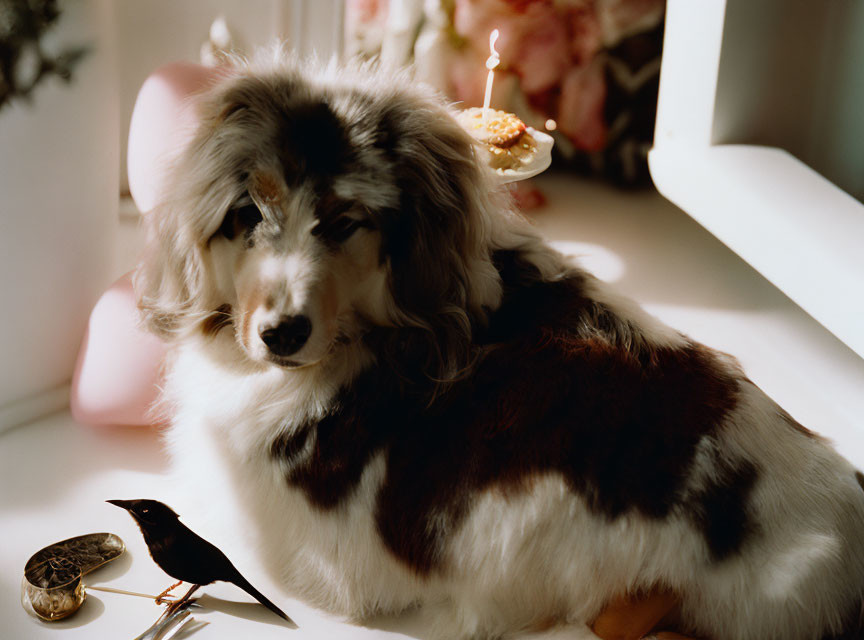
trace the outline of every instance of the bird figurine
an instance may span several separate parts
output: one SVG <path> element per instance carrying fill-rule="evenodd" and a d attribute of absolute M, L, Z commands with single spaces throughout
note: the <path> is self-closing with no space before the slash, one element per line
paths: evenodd
<path fill-rule="evenodd" d="M 245 591 L 263 605 L 284 619 L 293 623 L 289 617 L 248 582 L 240 573 L 220 549 L 198 535 L 179 521 L 179 517 L 167 504 L 151 499 L 107 500 L 107 502 L 127 510 L 134 519 L 142 533 L 151 556 L 155 563 L 170 576 L 180 581 L 161 594 L 156 602 L 161 603 L 163 596 L 183 582 L 192 584 L 191 589 L 181 598 L 170 605 L 174 609 L 187 601 L 199 587 L 220 581 L 232 583 Z"/>

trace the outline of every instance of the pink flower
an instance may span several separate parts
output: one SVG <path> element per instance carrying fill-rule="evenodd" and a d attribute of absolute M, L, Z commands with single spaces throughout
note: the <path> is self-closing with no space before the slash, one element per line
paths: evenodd
<path fill-rule="evenodd" d="M 523 92 L 532 93 L 545 90 L 557 84 L 571 63 L 570 56 L 570 39 L 567 22 L 553 4 L 547 0 L 523 0 L 516 2 L 508 2 L 501 0 L 456 0 L 454 16 L 454 26 L 457 33 L 468 41 L 470 47 L 482 56 L 483 62 L 489 54 L 488 43 L 489 35 L 493 29 L 499 29 L 499 38 L 496 45 L 501 61 L 500 70 L 511 69 L 519 75 Z"/>
<path fill-rule="evenodd" d="M 514 34 L 517 38 L 517 50 L 512 53 L 512 66 L 520 77 L 523 91 L 529 94 L 543 91 L 558 84 L 567 70 L 571 66 L 570 39 L 566 21 L 553 5 L 542 2 L 536 2 L 529 5 L 515 23 Z"/>
<path fill-rule="evenodd" d="M 560 131 L 581 150 L 596 151 L 604 147 L 607 137 L 607 126 L 604 119 L 606 92 L 603 59 L 597 55 L 606 48 L 617 45 L 623 38 L 654 27 L 662 21 L 666 0 L 570 0 L 566 2 L 551 0 L 455 0 L 454 29 L 466 41 L 451 71 L 454 96 L 469 105 L 480 105 L 485 84 L 484 61 L 489 54 L 488 43 L 489 33 L 496 28 L 500 31 L 497 47 L 501 62 L 495 78 L 497 96 L 502 95 L 499 84 L 506 76 L 501 73 L 509 70 L 518 77 L 520 86 L 531 105 L 543 114 L 557 118 Z M 499 108 L 508 108 L 496 100 L 492 103 Z"/>
<path fill-rule="evenodd" d="M 476 53 L 473 49 L 463 48 L 450 58 L 449 65 L 449 73 L 450 87 L 448 93 L 453 100 L 464 103 L 464 107 L 482 106 L 483 104 L 487 71 L 484 65 L 484 59 Z M 500 76 L 500 72 L 495 75 Z"/>
<path fill-rule="evenodd" d="M 587 65 L 602 48 L 602 32 L 593 1 L 585 2 L 580 6 L 571 6 L 568 10 L 566 15 L 570 29 L 570 47 L 575 65 Z"/>
<path fill-rule="evenodd" d="M 457 34 L 465 39 L 468 46 L 478 54 L 483 61 L 490 55 L 488 43 L 490 34 L 495 28 L 499 29 L 499 38 L 496 44 L 501 60 L 501 68 L 506 68 L 510 66 L 518 45 L 519 22 L 520 14 L 514 12 L 508 4 L 499 0 L 456 0 L 453 17 L 454 28 Z"/>
<path fill-rule="evenodd" d="M 605 103 L 606 89 L 603 64 L 596 58 L 589 65 L 582 67 L 574 67 L 567 74 L 562 82 L 557 121 L 559 130 L 566 135 L 578 148 L 588 151 L 598 151 L 603 149 L 606 141 L 607 129 L 603 112 Z"/>

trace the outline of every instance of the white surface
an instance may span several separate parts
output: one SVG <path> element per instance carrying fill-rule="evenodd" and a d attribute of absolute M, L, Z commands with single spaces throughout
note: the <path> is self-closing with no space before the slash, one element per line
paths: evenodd
<path fill-rule="evenodd" d="M 71 84 L 50 77 L 34 91 L 32 103 L 18 101 L 0 110 L 0 297 L 3 301 L 0 335 L 0 419 L 22 414 L 12 403 L 59 387 L 68 381 L 92 305 L 110 281 L 117 223 L 118 155 L 117 99 L 111 80 L 114 76 L 113 33 L 113 3 L 108 0 L 85 0 L 67 4 L 45 46 L 46 51 L 57 52 L 70 45 L 87 45 L 91 50 L 76 66 Z"/>
<path fill-rule="evenodd" d="M 586 266 L 644 303 L 653 313 L 704 342 L 740 357 L 752 379 L 777 399 L 802 423 L 833 438 L 852 461 L 864 468 L 864 393 L 864 362 L 698 224 L 655 193 L 623 195 L 604 187 L 555 176 L 538 181 L 549 197 L 550 207 L 534 215 L 540 226 L 566 250 L 583 254 Z M 148 600 L 106 593 L 91 593 L 81 611 L 67 622 L 41 623 L 29 618 L 19 606 L 19 581 L 27 558 L 44 545 L 81 533 L 107 530 L 119 534 L 127 543 L 129 555 L 94 576 L 90 582 L 154 594 L 170 583 L 153 564 L 130 517 L 103 501 L 110 498 L 161 497 L 170 502 L 171 489 L 156 434 L 151 430 L 119 429 L 102 431 L 75 424 L 66 412 L 0 435 L 0 531 L 4 532 L 0 555 L 0 636 L 5 640 L 53 638 L 133 638 L 155 620 L 159 610 Z M 279 596 L 262 576 L 247 570 L 250 581 L 284 607 L 302 628 L 292 631 L 261 607 L 248 604 L 247 596 L 229 585 L 205 586 L 204 593 L 214 597 L 194 617 L 210 623 L 191 636 L 198 640 L 221 638 L 383 638 L 425 635 L 417 618 L 377 620 L 376 625 L 391 632 L 339 624 Z"/>
<path fill-rule="evenodd" d="M 668 0 L 655 146 L 649 156 L 652 177 L 659 191 L 690 214 L 860 354 L 864 356 L 864 254 L 860 246 L 864 228 L 864 206 L 778 147 L 796 152 L 852 187 L 861 185 L 861 154 L 843 150 L 860 137 L 862 82 L 853 58 L 856 49 L 837 44 L 860 41 L 864 13 L 860 3 L 792 3 L 794 10 L 788 11 L 789 3 L 740 0 Z M 825 119 L 836 112 L 838 123 L 848 123 L 840 145 L 835 124 L 822 126 Z M 813 58 L 805 73 L 793 63 L 801 58 Z M 859 103 L 853 120 L 846 115 L 849 100 Z M 811 34 L 815 40 L 802 48 L 802 33 Z M 770 143 L 777 147 L 730 144 L 738 142 Z M 843 24 L 842 32 L 825 26 Z M 840 93 L 828 91 L 834 86 L 845 88 Z M 851 81 L 838 81 L 851 73 Z"/>
<path fill-rule="evenodd" d="M 789 154 L 779 149 L 744 145 L 720 145 L 701 150 L 668 145 L 656 148 L 651 155 L 652 176 L 658 189 L 726 244 L 748 260 L 752 265 L 858 353 L 864 355 L 864 247 L 864 207 L 859 202 Z"/>

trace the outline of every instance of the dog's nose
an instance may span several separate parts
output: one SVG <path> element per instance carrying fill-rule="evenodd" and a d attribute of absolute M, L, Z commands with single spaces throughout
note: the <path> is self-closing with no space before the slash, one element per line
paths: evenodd
<path fill-rule="evenodd" d="M 298 351 L 307 341 L 312 331 L 312 326 L 309 318 L 303 315 L 283 316 L 278 325 L 263 328 L 259 331 L 261 339 L 272 353 L 278 356 L 288 356 Z"/>

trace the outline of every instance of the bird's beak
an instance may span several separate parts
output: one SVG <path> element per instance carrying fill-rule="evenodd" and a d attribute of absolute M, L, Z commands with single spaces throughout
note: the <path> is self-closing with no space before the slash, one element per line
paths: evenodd
<path fill-rule="evenodd" d="M 128 511 L 131 507 L 131 501 L 127 500 L 106 500 L 106 502 L 122 508 Z"/>

